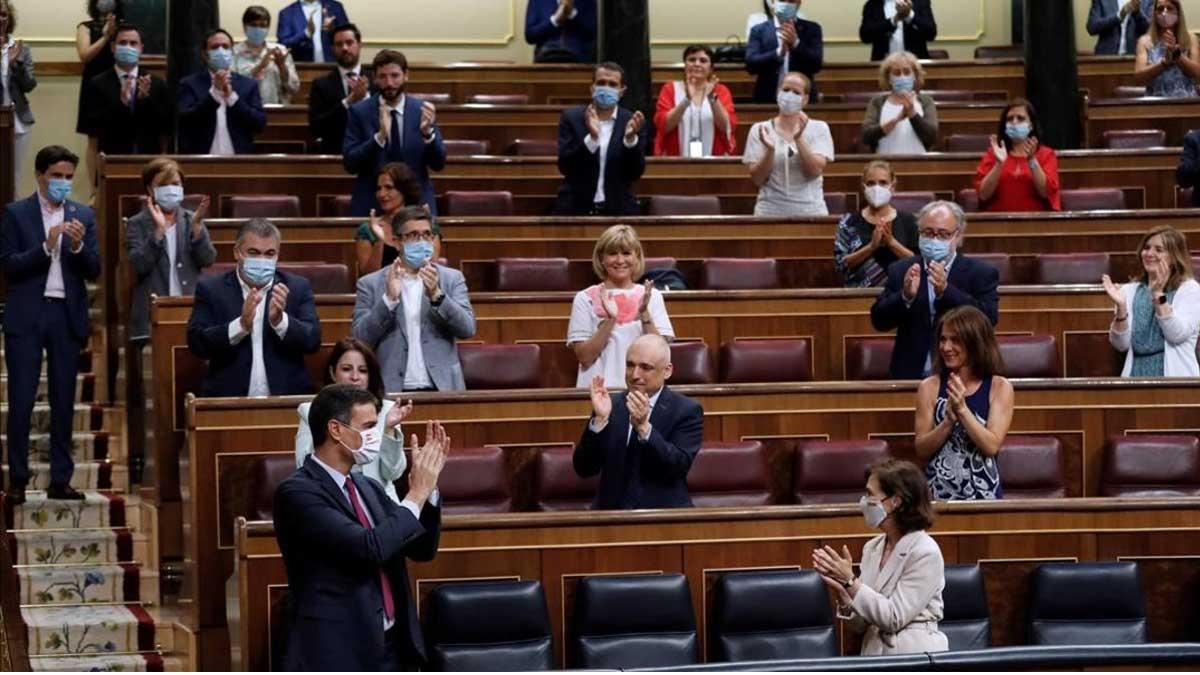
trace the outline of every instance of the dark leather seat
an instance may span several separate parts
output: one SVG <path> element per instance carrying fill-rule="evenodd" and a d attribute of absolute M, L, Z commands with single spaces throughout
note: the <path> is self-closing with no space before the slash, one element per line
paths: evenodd
<path fill-rule="evenodd" d="M 1120 210 L 1127 208 L 1123 191 L 1118 188 L 1082 188 L 1080 189 L 1063 189 L 1060 193 L 1062 211 Z"/>
<path fill-rule="evenodd" d="M 605 669 L 647 668 L 698 663 L 698 643 L 694 610 L 687 578 L 680 574 L 630 575 L 585 577 L 579 581 L 576 591 L 568 668 Z"/>
<path fill-rule="evenodd" d="M 443 141 L 445 151 L 447 156 L 452 157 L 457 157 L 477 155 L 486 155 L 490 154 L 490 142 L 483 140 L 447 139 Z"/>
<path fill-rule="evenodd" d="M 330 212 L 321 215 L 329 217 L 351 217 L 351 206 L 352 200 L 349 195 L 339 195 L 334 197 L 330 204 Z"/>
<path fill-rule="evenodd" d="M 1062 447 L 1058 438 L 1051 436 L 1007 435 L 1001 447 L 1001 451 L 997 457 L 1004 498 L 1009 499 L 1038 498 L 1064 498 L 1066 494 L 1063 472 Z"/>
<path fill-rule="evenodd" d="M 260 457 L 254 463 L 252 485 L 252 517 L 261 520 L 273 520 L 273 503 L 275 490 L 281 482 L 296 471 L 296 466 L 294 453 L 289 452 L 285 454 L 273 454 Z"/>
<path fill-rule="evenodd" d="M 974 92 L 967 90 L 939 89 L 924 89 L 920 92 L 930 96 L 936 102 L 970 102 L 975 100 L 975 96 Z"/>
<path fill-rule="evenodd" d="M 1117 497 L 1149 497 L 1200 496 L 1200 438 L 1188 435 L 1131 435 L 1111 437 L 1105 447 L 1100 492 L 1102 496 Z"/>
<path fill-rule="evenodd" d="M 1110 273 L 1110 254 L 1103 252 L 1083 252 L 1085 253 L 1039 254 L 1036 260 L 1036 284 L 1099 284 L 1102 275 Z"/>
<path fill-rule="evenodd" d="M 1038 566 L 1031 578 L 1029 645 L 1135 644 L 1148 642 L 1145 606 L 1137 564 L 1133 562 L 1103 562 L 1099 563 L 1049 563 Z"/>
<path fill-rule="evenodd" d="M 795 450 L 793 470 L 793 496 L 796 504 L 824 504 L 857 502 L 865 492 L 866 472 L 868 467 L 888 456 L 888 445 L 884 440 L 867 440 L 839 441 L 803 441 Z"/>
<path fill-rule="evenodd" d="M 573 455 L 574 449 L 571 445 L 544 449 L 539 453 L 534 461 L 534 474 L 533 495 L 536 511 L 557 511 L 586 510 L 590 508 L 598 488 L 599 476 L 580 478 L 575 472 L 573 466 Z"/>
<path fill-rule="evenodd" d="M 719 357 L 719 381 L 723 383 L 791 382 L 812 381 L 812 365 L 811 340 L 804 338 L 759 339 L 737 338 L 721 346 Z"/>
<path fill-rule="evenodd" d="M 737 442 L 720 442 L 706 443 L 702 446 L 691 467 L 687 477 L 688 488 L 694 507 L 721 507 L 760 506 L 773 504 L 765 446 L 759 440 Z"/>
<path fill-rule="evenodd" d="M 853 338 L 846 340 L 846 352 L 845 359 L 846 379 L 850 381 L 873 380 L 883 380 L 890 379 L 890 361 L 894 347 L 894 337 Z"/>
<path fill-rule="evenodd" d="M 447 457 L 444 471 L 438 482 L 438 488 L 441 494 L 443 514 L 504 513 L 512 511 L 513 504 L 507 476 L 505 454 L 502 448 L 494 445 L 474 448 L 456 448 Z"/>
<path fill-rule="evenodd" d="M 645 270 L 660 269 L 678 269 L 678 260 L 673 257 L 648 257 L 644 259 L 644 266 Z"/>
<path fill-rule="evenodd" d="M 897 192 L 892 196 L 891 205 L 898 210 L 913 214 L 919 212 L 921 208 L 937 199 L 936 195 L 932 192 L 926 191 L 911 191 L 907 192 Z"/>
<path fill-rule="evenodd" d="M 669 383 L 673 385 L 696 384 L 711 384 L 716 382 L 712 358 L 707 346 L 703 341 L 693 340 L 673 342 L 671 347 L 672 374 Z"/>
<path fill-rule="evenodd" d="M 932 60 L 949 60 L 949 54 L 948 50 L 942 49 L 928 49 L 929 58 Z"/>
<path fill-rule="evenodd" d="M 541 387 L 540 346 L 536 344 L 472 343 L 457 344 L 458 353 L 467 390 L 527 389 Z"/>
<path fill-rule="evenodd" d="M 300 198 L 294 195 L 262 194 L 242 194 L 240 195 L 230 195 L 223 197 L 224 217 L 237 219 L 262 218 L 301 218 Z"/>
<path fill-rule="evenodd" d="M 558 291 L 566 291 L 572 289 L 569 271 L 569 262 L 567 258 L 498 258 L 496 262 L 496 280 L 495 291 L 502 292 Z"/>
<path fill-rule="evenodd" d="M 700 288 L 711 290 L 756 290 L 780 288 L 776 260 L 772 258 L 708 258 L 702 265 Z"/>
<path fill-rule="evenodd" d="M 825 192 L 824 197 L 829 215 L 841 215 L 850 211 L 850 197 L 845 193 Z"/>
<path fill-rule="evenodd" d="M 875 97 L 883 93 L 879 91 L 851 91 L 842 94 L 844 103 L 851 104 L 866 104 Z"/>
<path fill-rule="evenodd" d="M 701 215 L 721 215 L 721 206 L 719 197 L 712 195 L 650 195 L 647 215 L 654 216 Z"/>
<path fill-rule="evenodd" d="M 983 575 L 979 566 L 975 565 L 946 565 L 944 570 L 945 586 L 943 592 L 944 616 L 937 626 L 948 637 L 950 650 L 955 651 L 985 649 L 991 647 L 991 624 Z"/>
<path fill-rule="evenodd" d="M 427 644 L 428 670 L 444 672 L 483 671 L 534 671 L 551 670 L 555 668 L 551 629 L 543 590 L 539 580 L 527 581 L 490 581 L 440 584 L 430 593 L 427 604 L 425 633 Z"/>
<path fill-rule="evenodd" d="M 522 106 L 529 104 L 529 96 L 525 94 L 476 94 L 468 97 L 467 104 L 474 104 Z"/>
<path fill-rule="evenodd" d="M 1146 90 L 1145 86 L 1121 85 L 1113 88 L 1113 98 L 1140 98 L 1146 96 Z"/>
<path fill-rule="evenodd" d="M 975 48 L 974 53 L 975 60 L 986 59 L 1019 59 L 1024 57 L 1024 49 L 1022 45 L 1004 45 L 1002 46 L 980 46 Z"/>
<path fill-rule="evenodd" d="M 1011 260 L 1009 254 L 1005 253 L 970 253 L 970 257 L 978 261 L 983 262 L 991 266 L 997 270 L 999 275 L 999 284 L 1004 285 L 1012 283 L 1012 275 Z"/>
<path fill-rule="evenodd" d="M 422 100 L 422 101 L 434 103 L 435 105 L 448 104 L 452 102 L 452 95 L 448 92 L 432 92 L 426 93 L 410 92 L 409 95 Z"/>
<path fill-rule="evenodd" d="M 1005 376 L 1015 378 L 1062 378 L 1062 365 L 1055 336 L 1051 335 L 999 335 L 997 341 L 1004 362 Z"/>
<path fill-rule="evenodd" d="M 840 653 L 826 586 L 814 570 L 789 570 L 730 572 L 722 575 L 716 582 L 713 590 L 712 639 L 709 645 L 709 662 L 733 662 L 836 657 Z"/>
<path fill-rule="evenodd" d="M 444 196 L 445 207 L 442 215 L 455 217 L 472 216 L 508 216 L 513 214 L 513 194 L 508 191 L 447 191 Z"/>
<path fill-rule="evenodd" d="M 335 264 L 308 262 L 282 262 L 277 264 L 277 269 L 302 277 L 309 281 L 313 294 L 348 294 L 354 292 L 354 285 L 347 267 L 342 264 Z M 237 264 L 233 262 L 218 262 L 203 270 L 203 276 L 219 275 L 235 269 Z"/>
<path fill-rule="evenodd" d="M 1111 130 L 1103 132 L 1104 147 L 1110 149 L 1139 149 L 1161 147 L 1166 144 L 1166 132 L 1159 129 L 1132 129 L 1128 130 Z"/>
<path fill-rule="evenodd" d="M 522 156 L 557 156 L 558 149 L 557 140 L 551 139 L 516 139 L 509 144 L 505 151 L 507 155 Z"/>
<path fill-rule="evenodd" d="M 980 209 L 980 202 L 977 191 L 972 188 L 966 188 L 958 191 L 956 195 L 955 200 L 966 213 L 978 212 Z"/>
<path fill-rule="evenodd" d="M 1195 276 L 1200 277 L 1200 254 L 1191 254 L 1191 263 L 1193 270 Z"/>
<path fill-rule="evenodd" d="M 1193 208 L 1193 188 L 1177 186 L 1176 189 L 1176 208 Z"/>
<path fill-rule="evenodd" d="M 950 134 L 946 140 L 946 152 L 969 153 L 982 153 L 986 151 L 990 148 L 990 136 L 986 134 Z"/>

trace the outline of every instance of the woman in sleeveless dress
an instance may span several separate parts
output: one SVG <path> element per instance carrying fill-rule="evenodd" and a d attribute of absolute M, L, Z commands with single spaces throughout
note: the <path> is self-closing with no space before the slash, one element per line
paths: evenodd
<path fill-rule="evenodd" d="M 1150 30 L 1138 40 L 1135 65 L 1135 79 L 1146 86 L 1146 95 L 1153 96 L 1183 98 L 1197 96 L 1196 81 L 1200 79 L 1200 45 L 1187 29 L 1183 9 L 1178 0 L 1155 0 Z"/>
<path fill-rule="evenodd" d="M 998 499 L 1003 494 L 997 459 L 1012 420 L 1014 397 L 1012 384 L 1001 375 L 1003 364 L 991 322 L 974 306 L 963 306 L 949 311 L 936 326 L 937 344 L 933 357 L 933 374 L 919 385 L 915 432 L 915 445 L 918 456 L 927 459 L 926 476 L 935 500 Z"/>

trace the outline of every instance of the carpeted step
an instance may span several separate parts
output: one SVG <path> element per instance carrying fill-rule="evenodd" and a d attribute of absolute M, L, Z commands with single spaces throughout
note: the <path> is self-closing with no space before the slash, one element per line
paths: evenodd
<path fill-rule="evenodd" d="M 14 553 L 14 565 L 55 565 L 72 564 L 76 565 L 130 562 L 135 559 L 133 533 L 127 528 L 90 528 L 90 529 L 43 531 L 29 530 L 8 532 L 10 546 Z"/>
<path fill-rule="evenodd" d="M 75 403 L 92 402 L 95 397 L 95 377 L 90 374 L 80 374 L 77 378 L 77 385 L 75 393 Z M 44 375 L 40 380 L 35 400 L 39 402 L 48 402 L 48 381 Z M 4 376 L 0 378 L 0 402 L 8 401 L 8 377 Z"/>
<path fill-rule="evenodd" d="M 125 500 L 122 495 L 109 492 L 87 491 L 84 500 L 50 500 L 43 491 L 29 490 L 24 504 L 13 507 L 10 530 L 57 530 L 61 529 L 121 527 L 126 525 Z"/>
<path fill-rule="evenodd" d="M 77 432 L 72 435 L 70 449 L 72 456 L 77 463 L 89 461 L 102 461 L 123 462 L 125 459 L 121 445 L 107 432 Z M 30 434 L 30 462 L 37 462 L 48 463 L 50 459 L 50 435 L 45 433 Z"/>
<path fill-rule="evenodd" d="M 155 621 L 140 604 L 125 604 L 82 604 L 63 606 L 21 608 L 21 615 L 26 625 L 30 657 L 81 654 L 130 653 L 156 651 Z"/>
<path fill-rule="evenodd" d="M 104 430 L 104 410 L 101 406 L 89 404 L 75 404 L 74 409 L 73 429 L 77 432 L 86 431 L 99 431 Z M 50 422 L 50 407 L 48 403 L 37 403 L 34 407 L 31 422 L 31 433 L 48 433 Z M 8 415 L 8 403 L 0 404 L 0 433 L 7 433 Z"/>
<path fill-rule="evenodd" d="M 52 565 L 22 566 L 15 569 L 20 596 L 19 603 L 27 606 L 90 603 L 145 603 L 158 604 L 157 573 L 145 573 L 137 563 L 107 564 L 86 565 Z"/>
<path fill-rule="evenodd" d="M 152 652 L 138 654 L 35 657 L 29 658 L 33 672 L 149 672 L 182 671 L 177 659 L 164 658 L 161 654 Z"/>
<path fill-rule="evenodd" d="M 129 486 L 128 467 L 123 464 L 115 464 L 107 461 L 93 462 L 82 462 L 76 461 L 70 485 L 79 490 L 111 490 L 119 492 L 126 492 Z M 30 462 L 30 479 L 27 487 L 32 490 L 46 490 L 50 484 L 51 468 L 49 462 Z M 8 464 L 3 465 L 4 475 L 8 475 Z"/>

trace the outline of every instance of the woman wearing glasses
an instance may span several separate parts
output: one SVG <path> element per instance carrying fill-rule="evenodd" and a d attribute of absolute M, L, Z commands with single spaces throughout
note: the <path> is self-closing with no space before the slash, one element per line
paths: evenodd
<path fill-rule="evenodd" d="M 991 136 L 991 147 L 985 151 L 977 169 L 974 186 L 977 191 L 981 210 L 999 212 L 1061 211 L 1060 186 L 1056 155 L 1052 149 L 1038 144 L 1041 131 L 1036 110 L 1030 101 L 1018 98 L 1008 104 L 1000 117 L 996 135 Z"/>

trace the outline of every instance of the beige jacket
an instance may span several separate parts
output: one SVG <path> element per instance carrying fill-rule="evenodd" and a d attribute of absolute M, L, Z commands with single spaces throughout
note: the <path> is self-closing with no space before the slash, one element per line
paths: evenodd
<path fill-rule="evenodd" d="M 880 562 L 885 544 L 885 535 L 876 536 L 864 546 L 860 571 L 861 585 L 847 613 L 839 612 L 839 617 L 850 620 L 857 630 L 865 629 L 861 653 L 865 656 L 915 654 L 949 650 L 946 636 L 938 630 L 937 622 L 943 618 L 944 559 L 937 544 L 925 531 L 914 531 L 902 537 L 884 567 L 880 570 Z"/>

